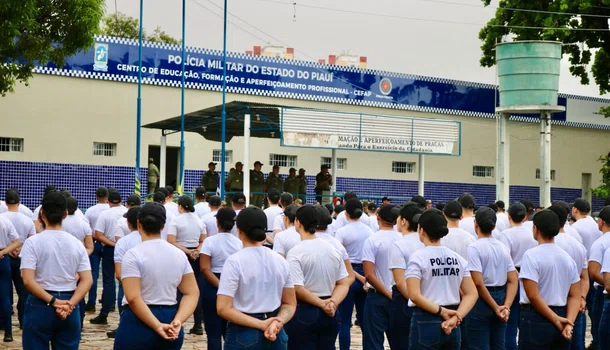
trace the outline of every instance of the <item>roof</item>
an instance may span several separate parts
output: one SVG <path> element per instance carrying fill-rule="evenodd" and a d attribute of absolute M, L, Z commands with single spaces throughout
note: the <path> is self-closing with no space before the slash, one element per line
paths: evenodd
<path fill-rule="evenodd" d="M 244 136 L 244 130 L 243 124 L 245 115 L 249 113 L 252 116 L 251 121 L 250 136 L 261 138 L 280 138 L 280 109 L 284 106 L 249 102 L 234 101 L 226 103 L 226 141 L 228 142 L 235 136 Z M 218 105 L 185 114 L 185 132 L 195 132 L 212 141 L 221 141 L 221 125 L 222 105 Z M 162 130 L 165 135 L 181 131 L 181 116 L 176 116 L 171 118 L 152 123 L 142 126 L 144 128 Z"/>

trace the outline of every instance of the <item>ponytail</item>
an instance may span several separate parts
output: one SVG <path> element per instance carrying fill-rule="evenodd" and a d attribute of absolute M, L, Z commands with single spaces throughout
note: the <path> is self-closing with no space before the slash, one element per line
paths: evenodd
<path fill-rule="evenodd" d="M 259 227 L 256 227 L 245 233 L 248 238 L 254 241 L 259 242 L 264 241 L 266 238 L 266 231 Z"/>

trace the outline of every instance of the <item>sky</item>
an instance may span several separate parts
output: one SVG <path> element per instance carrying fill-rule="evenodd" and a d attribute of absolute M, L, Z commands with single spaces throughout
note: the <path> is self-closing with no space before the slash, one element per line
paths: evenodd
<path fill-rule="evenodd" d="M 480 67 L 481 42 L 478 38 L 478 32 L 495 13 L 494 8 L 484 8 L 481 0 L 283 0 L 228 0 L 229 19 L 227 41 L 228 51 L 244 52 L 257 45 L 262 46 L 271 45 L 295 48 L 295 59 L 316 61 L 331 54 L 347 53 L 368 57 L 368 68 L 428 76 L 496 84 L 496 69 Z M 222 49 L 223 29 L 223 0 L 186 0 L 186 45 L 214 49 Z M 181 37 L 182 0 L 144 0 L 144 26 L 150 33 L 157 25 L 169 34 L 177 38 Z M 591 85 L 581 85 L 579 79 L 570 76 L 568 60 L 563 59 L 559 92 L 587 96 L 601 96 L 591 76 Z M 139 18 L 139 0 L 106 0 L 106 13 L 118 11 L 133 17 Z M 498 1 L 493 1 L 491 5 L 496 6 Z"/>

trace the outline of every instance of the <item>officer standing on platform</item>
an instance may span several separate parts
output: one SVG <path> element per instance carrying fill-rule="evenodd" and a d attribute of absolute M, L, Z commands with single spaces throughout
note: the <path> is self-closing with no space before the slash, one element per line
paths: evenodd
<path fill-rule="evenodd" d="M 269 174 L 266 180 L 267 191 L 271 189 L 275 189 L 281 192 L 284 192 L 284 182 L 283 178 L 279 174 L 280 167 L 278 165 L 274 165 L 273 167 L 273 171 Z"/>
<path fill-rule="evenodd" d="M 159 183 L 160 175 L 159 169 L 157 167 L 154 163 L 154 159 L 150 157 L 149 161 L 148 174 L 148 193 L 150 194 L 155 192 L 158 184 Z"/>
<path fill-rule="evenodd" d="M 208 165 L 208 170 L 203 175 L 201 181 L 201 185 L 209 192 L 216 193 L 218 185 L 219 175 L 215 170 L 216 163 L 210 162 Z"/>
<path fill-rule="evenodd" d="M 264 175 L 261 170 L 263 164 L 259 161 L 254 162 L 254 169 L 250 170 L 250 192 L 251 192 L 250 196 L 251 200 L 250 204 L 258 207 L 262 207 L 262 203 L 264 195 L 262 194 L 253 194 L 253 192 L 264 192 L 265 182 Z"/>
<path fill-rule="evenodd" d="M 322 195 L 324 191 L 330 191 L 330 186 L 334 185 L 333 184 L 333 179 L 332 175 L 328 171 L 328 166 L 324 165 L 321 165 L 321 171 L 316 176 L 316 187 L 315 185 L 316 201 L 322 204 Z"/>
<path fill-rule="evenodd" d="M 284 180 L 284 188 L 285 192 L 291 193 L 295 199 L 297 198 L 297 194 L 299 194 L 299 190 L 300 182 L 298 178 L 296 176 L 296 169 L 294 168 L 290 168 L 289 172 L 289 176 Z"/>
<path fill-rule="evenodd" d="M 228 192 L 243 192 L 243 162 L 237 162 L 235 166 L 235 170 L 230 173 L 226 181 Z M 226 201 L 227 205 L 231 205 L 232 198 L 232 194 L 228 194 L 226 197 Z"/>
<path fill-rule="evenodd" d="M 298 174 L 297 178 L 299 181 L 299 188 L 298 192 L 299 194 L 299 198 L 302 200 L 303 204 L 306 204 L 306 198 L 308 183 L 308 181 L 305 175 L 306 172 L 304 168 L 300 168 L 299 171 L 299 176 Z"/>

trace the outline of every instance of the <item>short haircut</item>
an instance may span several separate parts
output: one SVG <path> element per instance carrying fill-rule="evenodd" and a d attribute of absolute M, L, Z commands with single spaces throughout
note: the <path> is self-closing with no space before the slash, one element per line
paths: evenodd
<path fill-rule="evenodd" d="M 289 220 L 290 223 L 294 223 L 294 222 L 296 218 L 296 213 L 299 207 L 293 204 L 291 204 L 285 208 L 284 213 L 285 217 Z"/>
<path fill-rule="evenodd" d="M 315 234 L 316 231 L 320 223 L 321 215 L 317 208 L 312 205 L 305 205 L 301 207 L 296 211 L 296 217 L 303 226 L 305 231 L 311 234 Z M 319 209 L 327 210 L 324 208 L 319 206 Z"/>
<path fill-rule="evenodd" d="M 503 212 L 505 209 L 505 202 L 501 200 L 496 201 L 495 203 L 499 209 L 501 209 Z"/>
<path fill-rule="evenodd" d="M 66 197 L 66 202 L 67 210 L 69 215 L 74 215 L 78 207 L 78 203 L 76 199 L 73 197 L 68 197 L 67 199 Z"/>
<path fill-rule="evenodd" d="M 549 208 L 550 211 L 554 212 L 557 216 L 559 220 L 559 226 L 562 227 L 564 226 L 567 220 L 568 215 L 568 211 L 561 205 L 557 203 L 553 203 Z"/>
<path fill-rule="evenodd" d="M 476 204 L 474 197 L 468 193 L 464 193 L 464 194 L 460 196 L 457 200 L 464 209 L 472 210 L 475 208 Z"/>
<path fill-rule="evenodd" d="M 285 192 L 287 193 L 283 193 L 280 197 L 280 202 L 282 206 L 283 207 L 285 208 L 293 204 L 293 198 L 292 194 Z"/>
<path fill-rule="evenodd" d="M 67 206 L 66 199 L 60 192 L 55 191 L 47 194 L 43 197 L 41 211 L 46 218 L 49 224 L 54 225 L 61 224 L 65 215 L 67 210 Z"/>
<path fill-rule="evenodd" d="M 538 230 L 542 236 L 548 239 L 555 237 L 559 232 L 560 227 L 559 220 L 558 216 L 551 210 L 546 209 L 539 212 L 534 216 L 533 220 L 533 224 Z"/>
<path fill-rule="evenodd" d="M 159 203 L 163 203 L 165 201 L 166 197 L 166 195 L 161 191 L 156 191 L 153 197 L 153 202 Z"/>
<path fill-rule="evenodd" d="M 137 220 L 139 212 L 141 208 L 141 207 L 136 205 L 131 207 L 124 216 L 129 224 L 134 228 L 137 229 Z"/>

